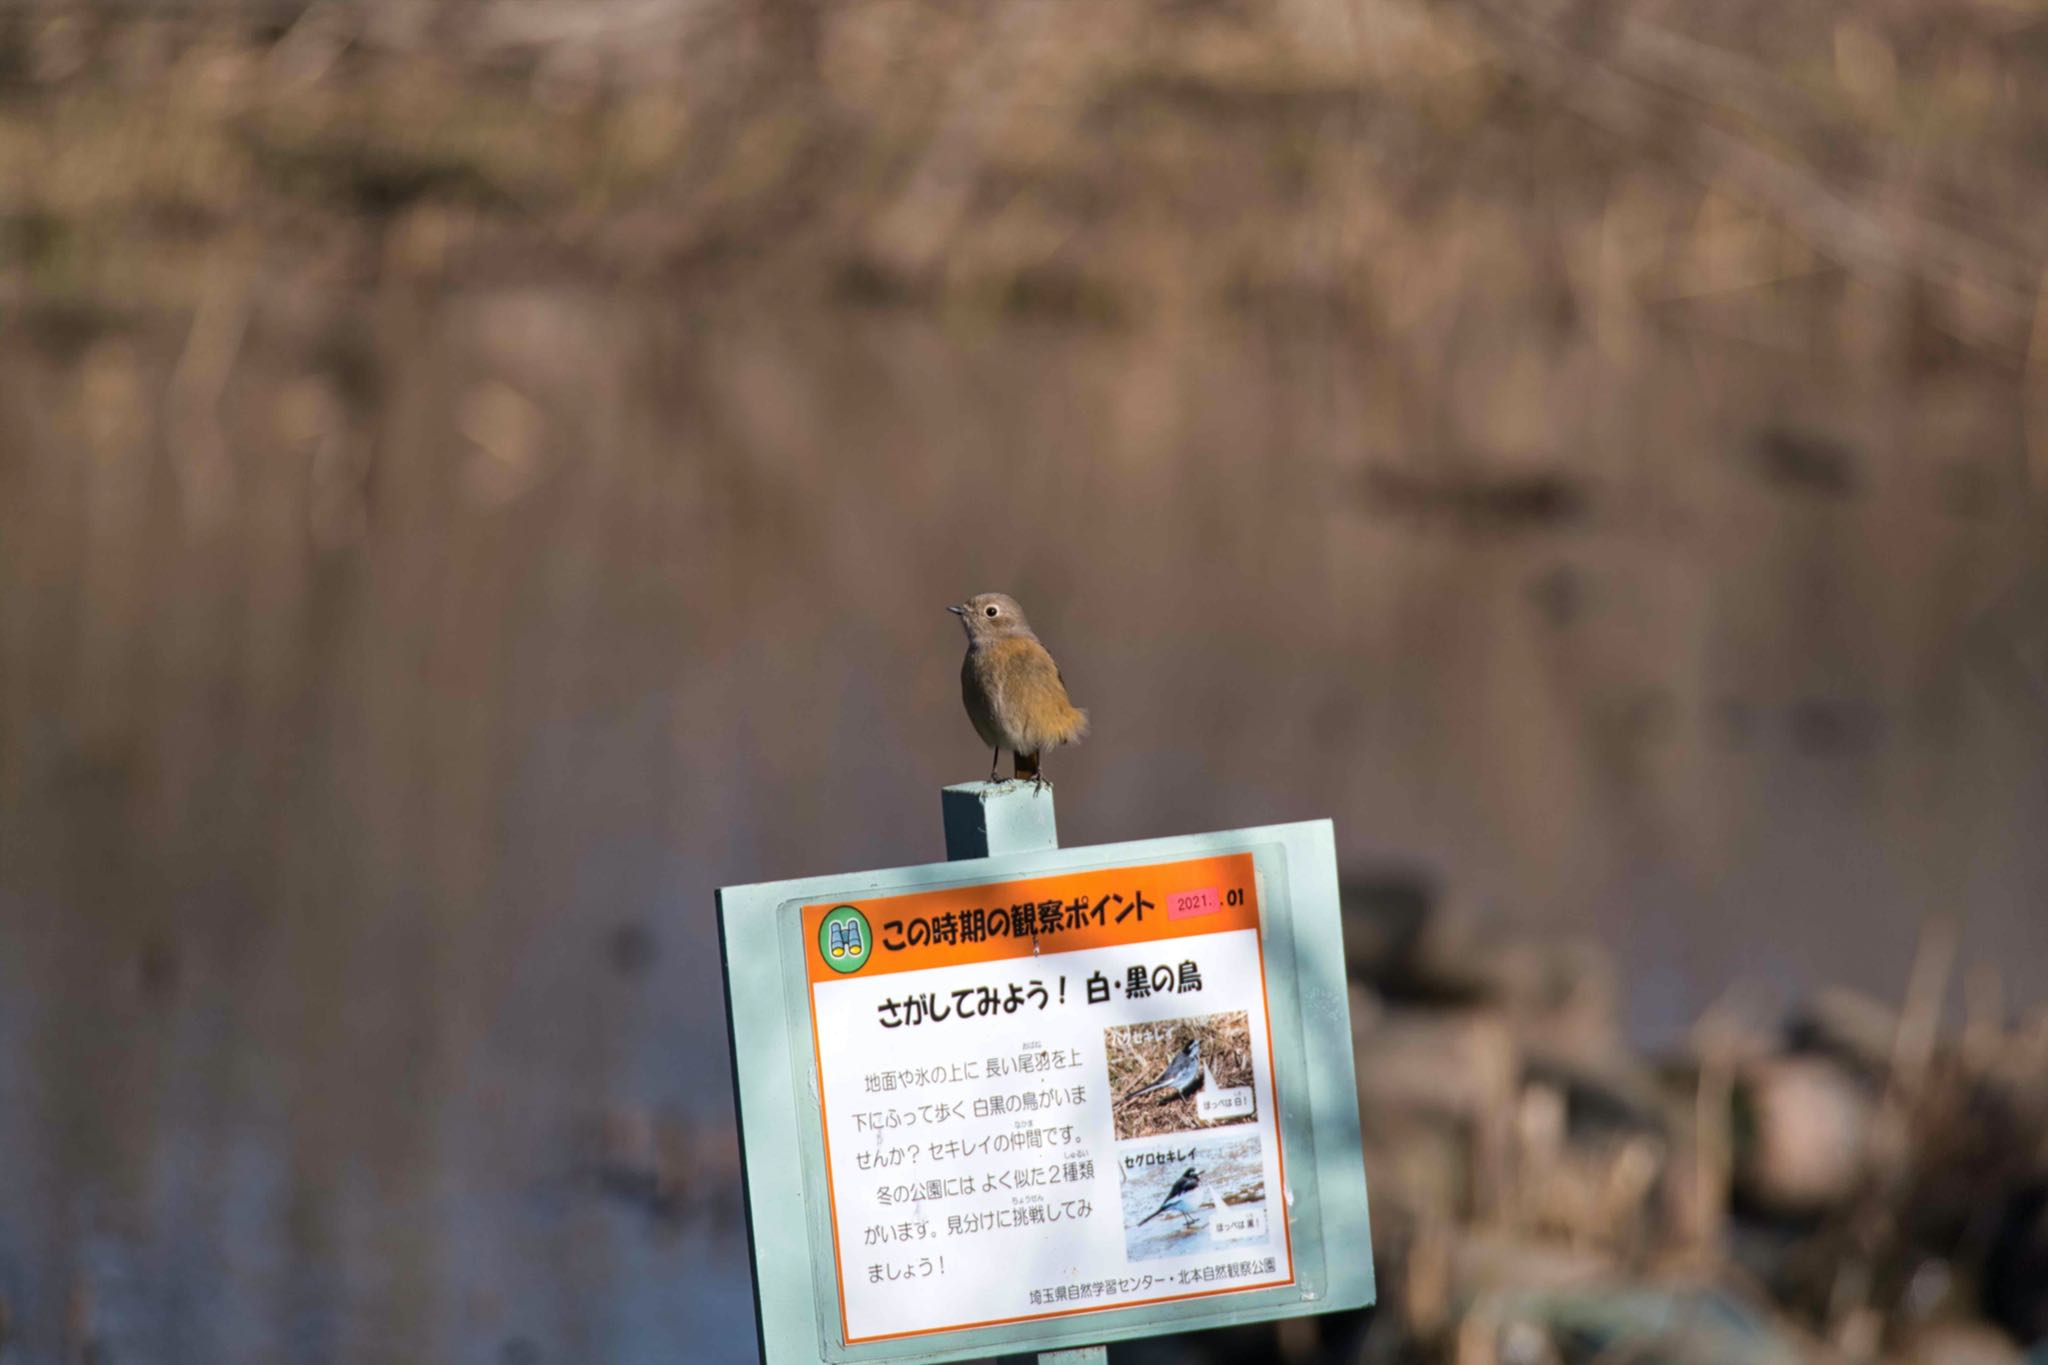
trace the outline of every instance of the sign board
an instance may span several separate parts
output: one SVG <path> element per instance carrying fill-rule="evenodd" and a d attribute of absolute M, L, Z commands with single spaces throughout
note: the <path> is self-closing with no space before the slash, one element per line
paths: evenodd
<path fill-rule="evenodd" d="M 766 1363 L 950 1360 L 1064 1347 L 1369 1304 L 1373 1285 L 1330 825 L 1321 822 L 1110 846 L 1042 851 L 721 891 L 721 919 L 763 1353 Z"/>

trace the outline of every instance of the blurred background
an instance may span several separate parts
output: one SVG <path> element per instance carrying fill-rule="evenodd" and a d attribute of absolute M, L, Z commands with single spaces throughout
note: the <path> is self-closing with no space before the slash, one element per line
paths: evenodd
<path fill-rule="evenodd" d="M 755 1353 L 712 906 L 714 886 L 940 858 L 937 787 L 985 771 L 956 692 L 961 635 L 942 606 L 982 589 L 1019 595 L 1096 730 L 1048 763 L 1072 845 L 1331 815 L 1343 852 L 1384 1306 L 1374 1318 L 1129 1348 L 1117 1360 L 2009 1360 L 2048 1331 L 2048 990 L 2048 11 L 2033 0 L 951 0 L 12 0 L 0 14 L 0 1362 L 751 1362 Z M 1670 1324 L 1710 1320 L 1752 1333 L 1717 1354 L 1679 1355 Z"/>

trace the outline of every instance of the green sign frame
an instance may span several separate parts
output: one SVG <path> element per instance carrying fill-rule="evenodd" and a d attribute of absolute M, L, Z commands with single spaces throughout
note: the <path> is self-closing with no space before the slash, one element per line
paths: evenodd
<path fill-rule="evenodd" d="M 1365 1307 L 1376 1295 L 1343 952 L 1333 825 L 1324 820 L 1096 846 L 1045 849 L 916 866 L 723 888 L 717 898 L 760 1345 L 764 1365 L 925 1365 L 1011 1354 L 1068 1350 L 1114 1341 Z M 1036 876 L 1148 865 L 1228 853 L 1251 854 L 1259 884 L 1260 934 L 1288 1181 L 1281 1202 L 1294 1252 L 1294 1283 L 1177 1302 L 1099 1309 L 1063 1317 L 852 1344 L 843 1339 L 833 1241 L 801 908 L 808 903 L 867 899 Z"/>

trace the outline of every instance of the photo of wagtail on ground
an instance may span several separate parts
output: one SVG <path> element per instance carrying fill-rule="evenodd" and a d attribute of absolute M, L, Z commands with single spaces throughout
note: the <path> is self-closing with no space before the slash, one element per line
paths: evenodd
<path fill-rule="evenodd" d="M 1190 1227 L 1197 1222 L 1194 1209 L 1202 1205 L 1204 1192 L 1200 1187 L 1200 1175 L 1194 1167 L 1188 1167 L 1174 1183 L 1157 1209 L 1140 1221 L 1140 1226 L 1168 1212 L 1180 1215 Z"/>
<path fill-rule="evenodd" d="M 1252 1122 L 1255 1118 L 1250 1023 L 1244 1011 L 1121 1026 L 1104 1030 L 1117 1140 Z M 1243 1106 L 1228 1113 L 1216 1113 L 1216 1101 L 1233 1094 Z M 1203 1098 L 1207 1097 L 1211 1117 L 1202 1118 Z"/>
<path fill-rule="evenodd" d="M 1163 1072 L 1151 1082 L 1121 1097 L 1120 1103 L 1150 1095 L 1157 1095 L 1157 1102 L 1164 1103 L 1190 1096 L 1205 1083 L 1199 1038 L 1191 1037 L 1169 1062 Z"/>
<path fill-rule="evenodd" d="M 1120 1199 L 1126 1254 L 1132 1261 L 1200 1255 L 1228 1246 L 1249 1250 L 1270 1244 L 1273 1226 L 1267 1207 L 1267 1184 L 1263 1142 L 1257 1132 L 1241 1129 L 1143 1144 L 1118 1159 L 1123 1171 Z"/>

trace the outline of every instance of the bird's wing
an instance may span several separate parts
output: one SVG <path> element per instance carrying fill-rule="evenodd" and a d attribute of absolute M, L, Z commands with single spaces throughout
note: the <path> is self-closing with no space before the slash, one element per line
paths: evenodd
<path fill-rule="evenodd" d="M 1019 691 L 1034 690 L 1056 692 L 1059 701 L 1068 702 L 1064 681 L 1057 664 L 1043 648 L 1024 647 L 1015 649 L 1010 660 L 1010 680 L 1016 683 Z"/>
<path fill-rule="evenodd" d="M 1001 747 L 1001 737 L 994 720 L 1001 714 L 1000 677 L 998 670 L 988 670 L 985 674 L 977 668 L 977 653 L 971 648 L 962 660 L 961 683 L 963 703 L 976 733 L 984 743 L 993 747 Z"/>
<path fill-rule="evenodd" d="M 1002 703 L 1005 713 L 1019 720 L 1019 731 L 1029 728 L 1034 744 L 1061 744 L 1080 737 L 1087 729 L 1086 715 L 1075 708 L 1067 693 L 1057 663 L 1034 641 L 1018 641 L 1005 653 Z"/>

